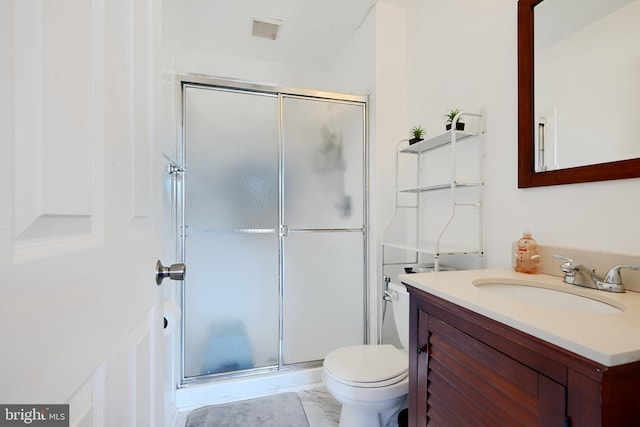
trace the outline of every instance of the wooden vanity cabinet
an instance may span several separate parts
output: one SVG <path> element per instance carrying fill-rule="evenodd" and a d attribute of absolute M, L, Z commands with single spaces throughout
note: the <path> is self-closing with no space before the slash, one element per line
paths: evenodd
<path fill-rule="evenodd" d="M 411 295 L 410 336 L 410 355 L 409 426 L 539 426 L 543 427 L 562 426 L 586 427 L 593 426 L 640 426 L 640 362 L 609 368 L 481 315 L 415 288 L 407 286 Z"/>

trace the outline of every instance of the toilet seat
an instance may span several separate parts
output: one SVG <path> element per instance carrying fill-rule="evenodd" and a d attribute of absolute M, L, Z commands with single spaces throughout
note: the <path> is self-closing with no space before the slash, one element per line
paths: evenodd
<path fill-rule="evenodd" d="M 408 375 L 408 359 L 407 354 L 391 345 L 354 345 L 340 348 L 329 353 L 324 359 L 324 371 L 336 381 L 349 386 L 367 388 L 376 388 L 389 386 L 403 381 Z"/>

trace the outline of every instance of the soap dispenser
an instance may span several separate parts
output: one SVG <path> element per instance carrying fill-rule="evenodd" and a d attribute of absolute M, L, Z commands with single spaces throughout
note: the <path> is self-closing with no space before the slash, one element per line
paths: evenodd
<path fill-rule="evenodd" d="M 539 270 L 540 255 L 537 252 L 537 242 L 532 237 L 531 233 L 526 230 L 518 241 L 515 255 L 516 261 L 515 271 L 518 272 L 532 274 L 537 274 Z"/>

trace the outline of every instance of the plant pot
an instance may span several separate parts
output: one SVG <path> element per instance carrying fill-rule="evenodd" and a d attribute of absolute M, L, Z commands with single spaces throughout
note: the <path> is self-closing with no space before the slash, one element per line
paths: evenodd
<path fill-rule="evenodd" d="M 409 140 L 409 144 L 412 145 L 416 143 L 425 140 L 422 138 L 412 138 Z"/>
<path fill-rule="evenodd" d="M 463 122 L 457 122 L 456 125 L 456 130 L 460 131 L 464 131 L 465 127 L 465 123 Z M 447 123 L 449 124 L 446 124 L 446 130 L 448 131 L 450 130 L 452 126 L 451 123 Z"/>

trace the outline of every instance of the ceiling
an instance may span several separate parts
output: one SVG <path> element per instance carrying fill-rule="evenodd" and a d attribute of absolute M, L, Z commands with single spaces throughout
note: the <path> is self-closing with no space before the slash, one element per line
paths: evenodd
<path fill-rule="evenodd" d="M 262 60 L 272 60 L 304 66 L 321 67 L 330 62 L 362 24 L 378 0 L 165 0 L 165 21 L 171 20 L 183 49 Z M 283 21 L 276 41 L 251 36 L 252 18 L 266 18 Z M 403 0 L 390 0 L 396 2 Z"/>

